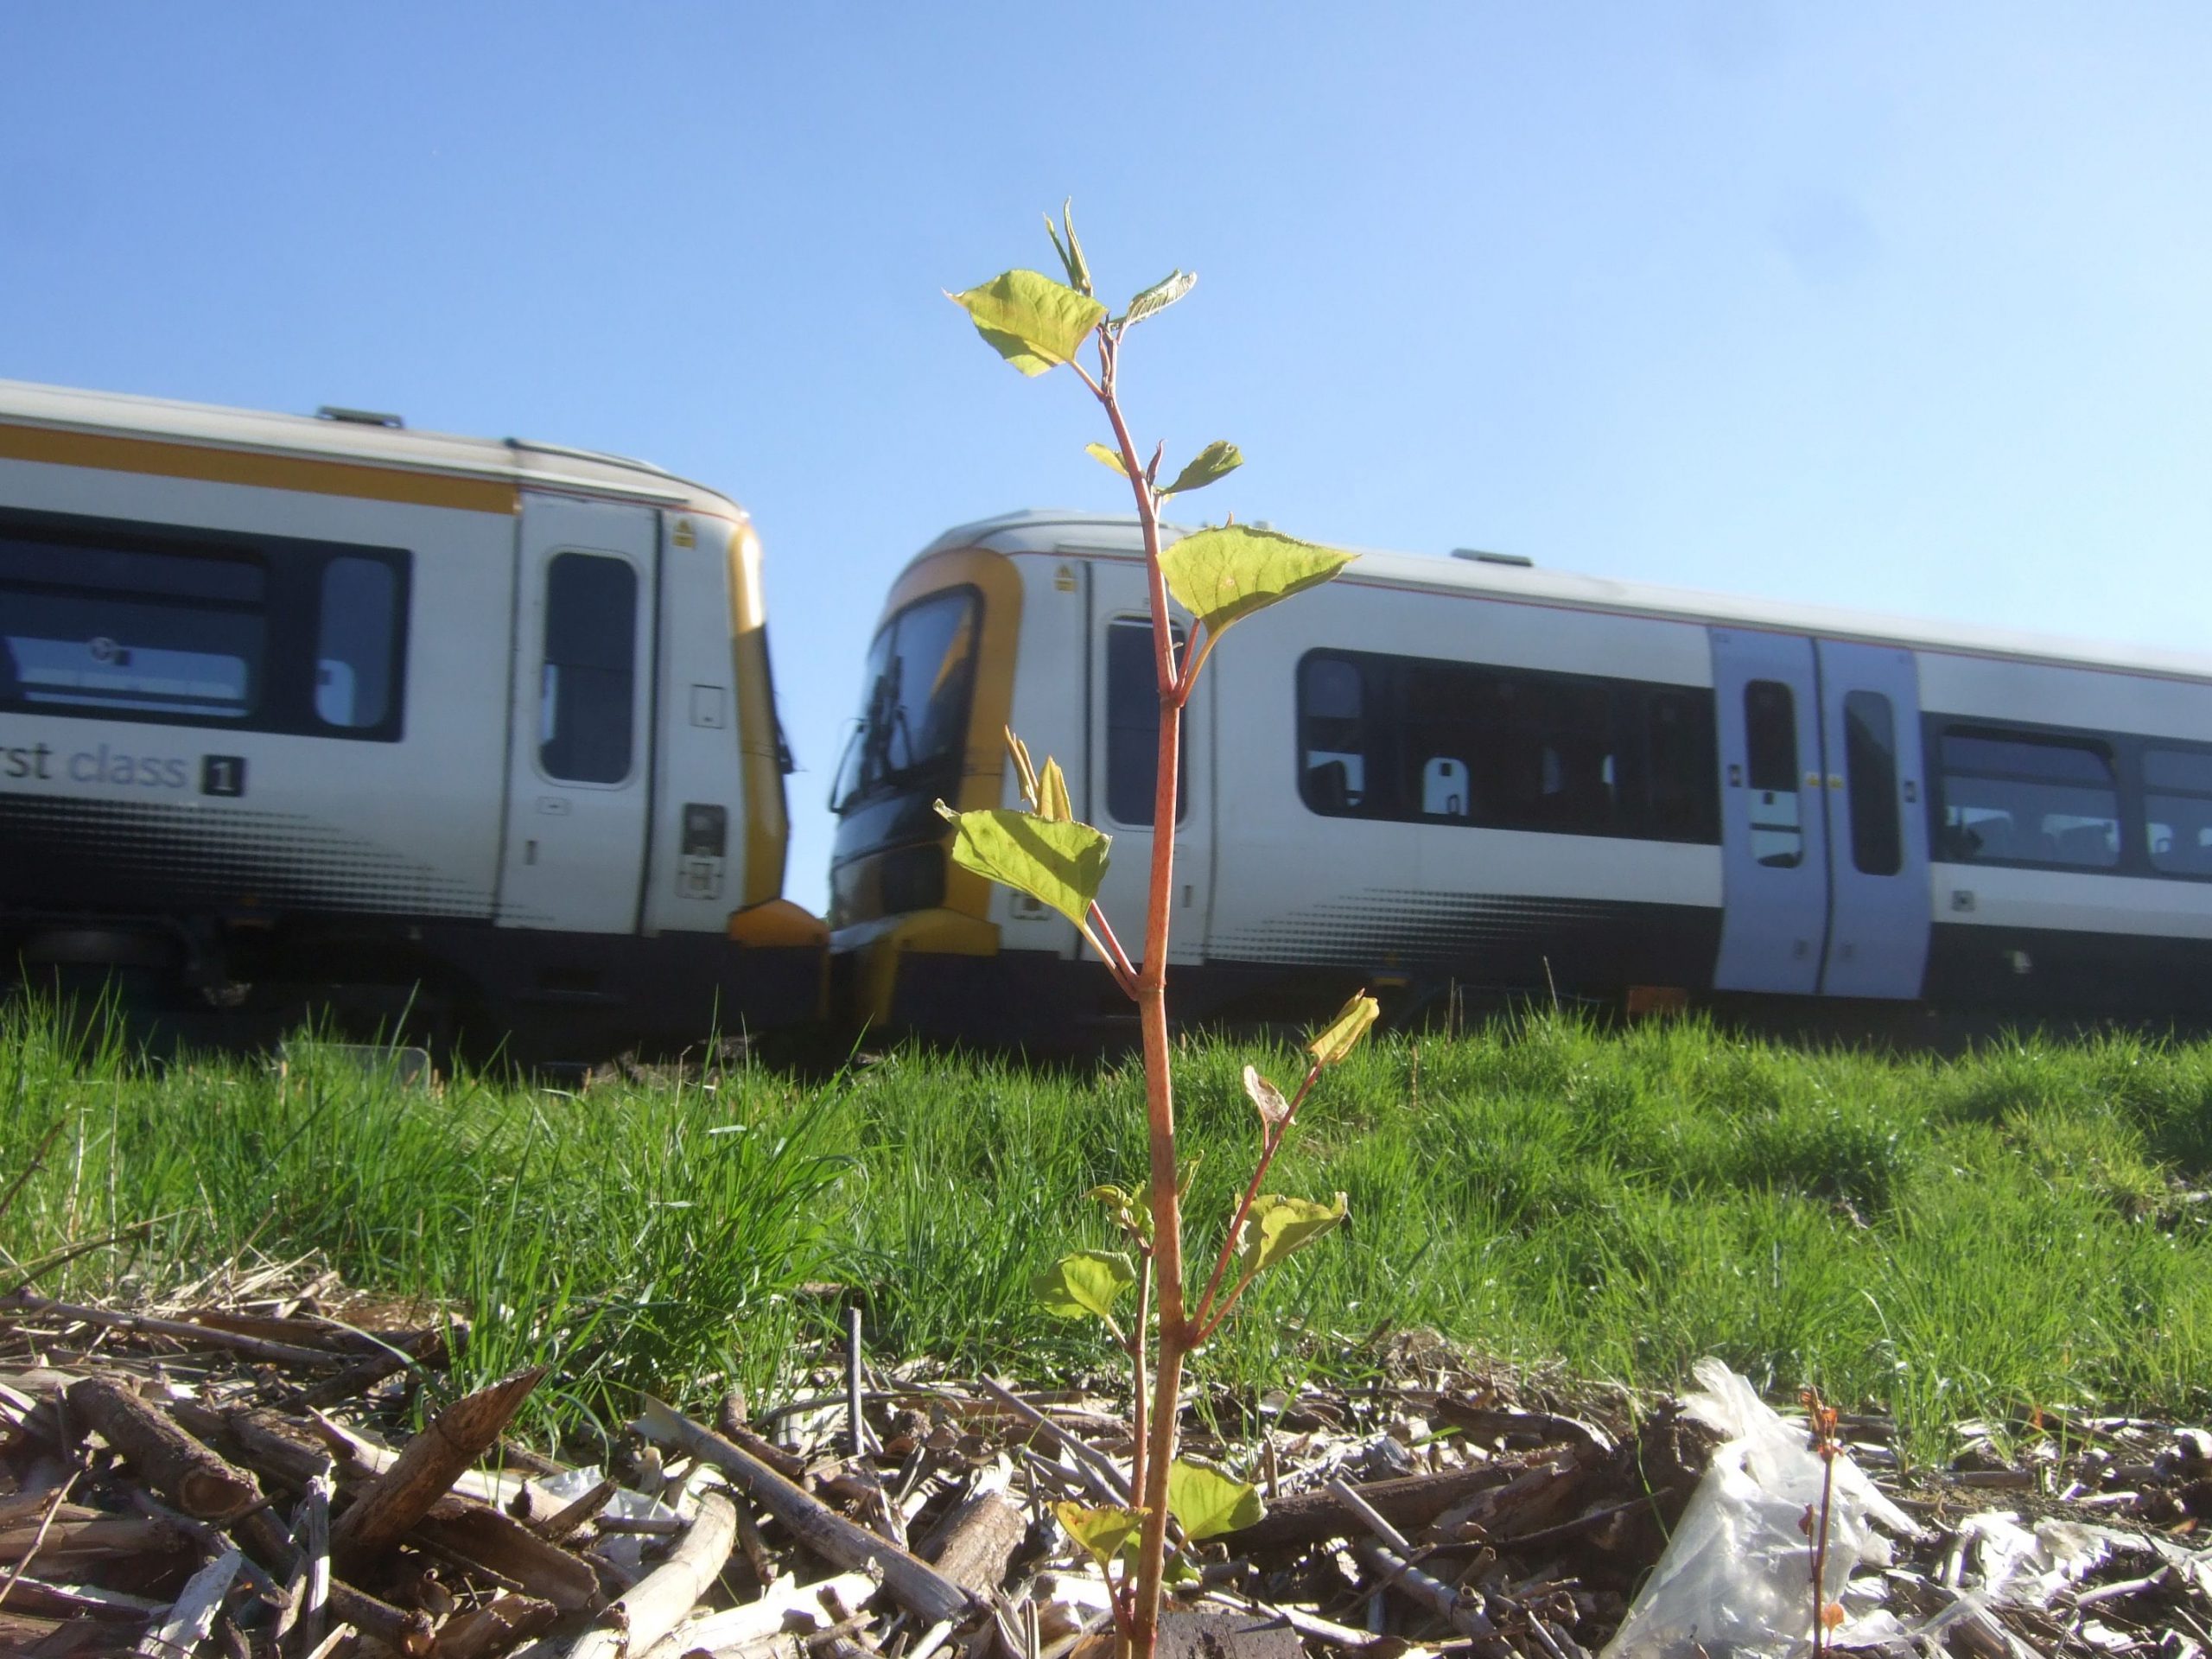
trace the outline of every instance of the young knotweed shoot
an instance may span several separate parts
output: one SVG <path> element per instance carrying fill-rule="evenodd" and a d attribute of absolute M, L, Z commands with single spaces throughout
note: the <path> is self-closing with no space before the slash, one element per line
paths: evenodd
<path fill-rule="evenodd" d="M 1138 1007 L 1144 1054 L 1149 1180 L 1140 1194 L 1100 1188 L 1135 1253 L 1077 1252 L 1039 1277 L 1039 1297 L 1054 1313 L 1101 1318 L 1131 1358 L 1134 1375 L 1132 1504 L 1096 1510 L 1065 1506 L 1062 1524 L 1109 1571 L 1120 1563 L 1113 1604 L 1122 1644 L 1145 1656 L 1154 1651 L 1170 1515 L 1193 1541 L 1257 1519 L 1259 1495 L 1243 1483 L 1174 1459 L 1182 1369 L 1188 1355 L 1218 1329 L 1258 1274 L 1343 1221 L 1344 1194 L 1327 1204 L 1259 1191 L 1285 1132 L 1322 1071 L 1348 1053 L 1376 1017 L 1373 999 L 1356 996 L 1312 1044 L 1313 1064 L 1294 1096 L 1250 1085 L 1262 1117 L 1262 1151 L 1200 1297 L 1189 1300 L 1182 1250 L 1181 1209 L 1187 1178 L 1178 1161 L 1166 990 L 1183 709 L 1219 638 L 1243 618 L 1335 576 L 1351 556 L 1268 531 L 1230 524 L 1198 530 L 1166 546 L 1160 516 L 1164 501 L 1215 484 L 1243 463 L 1235 444 L 1212 442 L 1162 484 L 1163 444 L 1141 460 L 1120 404 L 1119 379 L 1128 331 L 1186 297 L 1197 278 L 1179 269 L 1134 296 L 1118 317 L 1096 299 L 1087 259 L 1066 207 L 1046 226 L 1066 280 L 1016 269 L 950 297 L 967 312 L 983 340 L 1026 377 L 1067 365 L 1101 404 L 1114 441 L 1085 448 L 1130 484 L 1144 545 L 1160 721 L 1146 913 L 1141 958 L 1133 962 L 1096 901 L 1110 852 L 1108 836 L 1074 818 L 1064 775 L 1049 757 L 1041 771 L 1011 731 L 1006 742 L 1024 806 L 940 812 L 956 826 L 950 855 L 959 866 L 1029 894 L 1065 917 Z M 1125 1331 L 1112 1309 L 1134 1283 L 1136 1315 Z M 1191 618 L 1186 638 L 1171 625 L 1170 596 Z"/>

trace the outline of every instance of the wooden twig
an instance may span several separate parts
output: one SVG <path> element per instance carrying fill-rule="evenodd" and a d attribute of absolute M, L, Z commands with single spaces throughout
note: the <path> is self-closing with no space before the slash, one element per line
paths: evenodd
<path fill-rule="evenodd" d="M 329 1535 L 330 1484 L 324 1476 L 312 1477 L 295 1516 L 293 1533 L 300 1551 L 300 1560 L 288 1585 L 296 1599 L 287 1616 L 292 1618 L 292 1651 L 305 1651 L 319 1645 L 325 1633 L 330 1589 Z"/>
<path fill-rule="evenodd" d="M 343 1363 L 346 1355 L 275 1342 L 188 1322 L 128 1314 L 54 1300 L 27 1291 L 19 1291 L 0 1300 L 0 1318 L 43 1315 L 146 1334 L 160 1335 L 232 1350 L 276 1363 L 325 1366 Z"/>
<path fill-rule="evenodd" d="M 1476 1637 L 1496 1636 L 1497 1629 L 1476 1599 L 1465 1595 L 1452 1586 L 1424 1572 L 1389 1547 L 1363 1540 L 1353 1547 L 1359 1560 L 1383 1575 L 1389 1587 L 1399 1589 L 1439 1614 L 1463 1634 Z"/>
<path fill-rule="evenodd" d="M 396 1461 L 338 1520 L 332 1533 L 333 1556 L 340 1563 L 372 1558 L 392 1546 L 446 1494 L 455 1478 L 495 1441 L 544 1372 L 544 1367 L 531 1367 L 449 1405 L 405 1446 Z"/>
<path fill-rule="evenodd" d="M 1403 1532 L 1424 1527 L 1450 1506 L 1488 1489 L 1506 1484 L 1520 1471 L 1509 1467 L 1484 1466 L 1362 1484 L 1355 1489 L 1370 1506 Z M 1233 1555 L 1307 1544 L 1351 1533 L 1364 1524 L 1334 1493 L 1324 1490 L 1285 1497 L 1256 1524 L 1224 1535 L 1221 1541 Z"/>
<path fill-rule="evenodd" d="M 881 1571 L 887 1591 L 904 1606 L 930 1622 L 965 1618 L 971 1605 L 967 1592 L 924 1562 L 833 1511 L 741 1449 L 647 1395 L 644 1414 L 633 1427 L 651 1440 L 677 1446 L 721 1471 L 747 1496 L 772 1515 L 818 1555 L 841 1567 L 860 1568 L 872 1564 Z"/>
<path fill-rule="evenodd" d="M 457 1615 L 439 1630 L 436 1648 L 437 1659 L 487 1659 L 539 1634 L 559 1616 L 551 1603 L 524 1595 L 505 1592 L 483 1606 Z"/>
<path fill-rule="evenodd" d="M 923 1554 L 946 1577 L 976 1596 L 1001 1588 L 1008 1566 L 1027 1530 L 1027 1517 L 998 1491 L 985 1491 L 959 1504 L 947 1517 L 934 1537 L 924 1545 Z"/>
<path fill-rule="evenodd" d="M 1108 1503 L 1126 1505 L 1132 1502 L 1128 1483 L 1109 1458 L 1063 1428 L 1008 1389 L 987 1376 L 977 1380 L 986 1393 L 1058 1446 L 1071 1452 L 1087 1471 L 1086 1483 Z"/>
<path fill-rule="evenodd" d="M 597 1578 L 582 1560 L 545 1539 L 524 1523 L 475 1500 L 449 1493 L 439 1499 L 410 1532 L 412 1539 L 483 1568 L 531 1596 L 550 1603 L 562 1614 L 581 1612 L 597 1606 L 601 1597 Z"/>
<path fill-rule="evenodd" d="M 727 1562 L 735 1538 L 734 1509 L 730 1501 L 717 1491 L 702 1495 L 697 1518 L 665 1561 L 614 1602 L 604 1616 L 604 1628 L 587 1633 L 570 1651 L 570 1659 L 620 1659 L 628 1653 L 646 1651 L 684 1620 Z"/>
<path fill-rule="evenodd" d="M 613 1478 L 604 1478 L 587 1491 L 542 1522 L 532 1522 L 533 1529 L 548 1541 L 556 1543 L 597 1516 L 620 1487 Z"/>
<path fill-rule="evenodd" d="M 222 1602 L 243 1562 L 242 1553 L 233 1546 L 190 1578 L 168 1616 L 149 1630 L 133 1652 L 148 1659 L 177 1659 L 191 1654 L 209 1634 Z"/>
<path fill-rule="evenodd" d="M 98 1431 L 160 1494 L 193 1518 L 219 1522 L 232 1518 L 259 1500 L 260 1494 L 251 1478 L 182 1430 L 163 1413 L 105 1377 L 87 1377 L 71 1386 L 66 1397 L 75 1418 Z"/>

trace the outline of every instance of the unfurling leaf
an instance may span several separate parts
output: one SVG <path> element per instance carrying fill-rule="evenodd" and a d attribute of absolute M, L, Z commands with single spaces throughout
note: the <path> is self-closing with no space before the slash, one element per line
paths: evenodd
<path fill-rule="evenodd" d="M 1177 1459 L 1171 1465 L 1168 1479 L 1168 1508 L 1192 1542 L 1255 1525 L 1267 1512 L 1257 1488 L 1202 1465 Z"/>
<path fill-rule="evenodd" d="M 1351 562 L 1351 556 L 1268 531 L 1232 525 L 1195 531 L 1163 552 L 1160 563 L 1173 596 L 1216 637 L 1236 621 L 1292 594 L 1329 580 Z"/>
<path fill-rule="evenodd" d="M 1049 757 L 1040 775 L 1025 743 L 1007 727 L 1003 729 L 1007 753 L 1015 768 L 1021 798 L 1032 811 L 1049 823 L 1073 822 L 1073 817 L 1064 772 L 1056 761 Z"/>
<path fill-rule="evenodd" d="M 1204 487 L 1217 480 L 1243 464 L 1241 451 L 1233 444 L 1222 441 L 1217 441 L 1207 445 L 1160 493 L 1169 495 Z"/>
<path fill-rule="evenodd" d="M 1035 804 L 1038 815 L 1052 823 L 1072 823 L 1074 819 L 1064 772 L 1056 760 L 1048 757 L 1039 781 L 1039 791 Z"/>
<path fill-rule="evenodd" d="M 1376 999 L 1363 992 L 1355 994 L 1329 1022 L 1306 1046 L 1318 1065 L 1324 1067 L 1338 1063 L 1347 1057 L 1379 1016 L 1379 1005 Z"/>
<path fill-rule="evenodd" d="M 968 311 L 981 334 L 1014 366 L 1026 375 L 1035 376 L 1072 359 L 1093 327 L 1105 316 L 1105 308 L 1074 289 L 1032 270 L 1017 269 L 1006 272 L 985 284 L 948 296 Z"/>
<path fill-rule="evenodd" d="M 1093 294 L 1093 288 L 1082 248 L 1072 225 L 1071 198 L 1064 200 L 1062 226 L 1056 226 L 1049 213 L 1044 215 L 1048 232 L 1060 257 L 1071 284 L 1086 296 Z"/>
<path fill-rule="evenodd" d="M 1081 1250 L 1066 1255 L 1033 1278 L 1032 1291 L 1045 1311 L 1062 1318 L 1079 1318 L 1088 1314 L 1110 1320 L 1114 1304 L 1122 1294 L 1136 1282 L 1135 1268 L 1125 1254 L 1100 1250 Z"/>
<path fill-rule="evenodd" d="M 939 801 L 935 804 L 940 815 L 957 827 L 950 855 L 958 866 L 1027 893 L 1082 925 L 1107 871 L 1110 838 L 1093 827 L 1072 821 L 1052 821 L 1037 813 L 1006 809 L 956 812 Z"/>
<path fill-rule="evenodd" d="M 1054 1513 L 1070 1535 L 1104 1568 L 1139 1538 L 1147 1510 L 1142 1508 L 1122 1506 L 1085 1507 L 1065 1501 L 1054 1503 Z"/>
<path fill-rule="evenodd" d="M 1141 1190 L 1134 1194 L 1116 1185 L 1102 1185 L 1091 1189 L 1087 1196 L 1104 1203 L 1113 1212 L 1116 1224 L 1126 1232 L 1148 1244 L 1153 1234 L 1153 1218 L 1150 1207 L 1148 1190 Z"/>
<path fill-rule="evenodd" d="M 1249 1273 L 1268 1268 L 1342 1223 L 1347 1213 L 1346 1195 L 1340 1192 L 1331 1205 L 1283 1195 L 1262 1195 L 1254 1201 L 1239 1237 L 1238 1258 L 1241 1270 Z"/>
<path fill-rule="evenodd" d="M 1249 1064 L 1243 1070 L 1243 1083 L 1246 1092 L 1259 1112 L 1266 1127 L 1271 1130 L 1280 1127 L 1289 1116 L 1291 1105 L 1276 1087 Z"/>
<path fill-rule="evenodd" d="M 1085 444 L 1085 452 L 1124 477 L 1128 477 L 1128 471 L 1122 457 L 1119 452 L 1098 442 L 1094 442 Z"/>
<path fill-rule="evenodd" d="M 1018 782 L 1022 799 L 1033 808 L 1039 798 L 1038 777 L 1027 746 L 1009 727 L 1003 727 L 1002 730 L 1008 753 L 1016 769 Z"/>
<path fill-rule="evenodd" d="M 1183 271 L 1179 269 L 1172 272 L 1169 276 L 1142 291 L 1132 299 L 1118 326 L 1124 327 L 1142 321 L 1165 309 L 1188 294 L 1198 281 L 1195 273 Z"/>

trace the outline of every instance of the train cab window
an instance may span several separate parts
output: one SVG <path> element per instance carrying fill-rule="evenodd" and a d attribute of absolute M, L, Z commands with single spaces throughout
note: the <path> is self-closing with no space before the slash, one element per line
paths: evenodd
<path fill-rule="evenodd" d="M 1851 842 L 1854 866 L 1861 874 L 1894 875 L 1903 868 L 1903 854 L 1894 718 L 1890 698 L 1878 693 L 1857 690 L 1845 695 L 1843 715 Z"/>
<path fill-rule="evenodd" d="M 1941 856 L 1954 862 L 1995 862 L 2072 868 L 2111 868 L 2120 862 L 2120 815 L 2116 776 L 2109 748 L 2102 742 L 1986 728 L 1946 728 L 1938 743 L 1942 813 L 1937 835 Z"/>
<path fill-rule="evenodd" d="M 269 629 L 269 574 L 262 560 L 246 554 L 112 544 L 0 531 L 0 702 L 69 712 L 163 716 L 220 723 L 248 721 L 260 706 Z"/>
<path fill-rule="evenodd" d="M 626 560 L 577 551 L 556 554 L 547 564 L 538 760 L 547 777 L 572 782 L 615 784 L 631 773 L 636 671 L 637 574 Z"/>
<path fill-rule="evenodd" d="M 391 565 L 383 560 L 342 555 L 327 562 L 321 574 L 314 703 L 317 718 L 326 725 L 346 728 L 372 728 L 382 724 L 391 713 L 391 677 L 398 620 L 397 575 Z"/>
<path fill-rule="evenodd" d="M 1140 617 L 1122 617 L 1109 623 L 1106 636 L 1105 755 L 1108 815 L 1118 823 L 1134 827 L 1151 826 L 1154 815 L 1160 704 L 1151 620 Z M 1187 815 L 1189 779 L 1192 757 L 1192 724 L 1186 720 L 1183 728 L 1183 752 L 1177 780 L 1179 823 Z M 1173 632 L 1179 649 L 1184 635 L 1179 626 Z"/>
<path fill-rule="evenodd" d="M 1370 804 L 1365 710 L 1367 700 L 1362 665 L 1348 658 L 1315 653 L 1303 659 L 1299 674 L 1300 793 L 1314 812 L 1329 816 L 1364 816 Z M 1453 760 L 1451 763 L 1464 775 L 1464 764 Z"/>
<path fill-rule="evenodd" d="M 2166 874 L 2212 878 L 2212 751 L 2151 747 L 2142 751 L 2146 847 L 2153 868 Z"/>
<path fill-rule="evenodd" d="M 1796 719 L 1793 690 L 1788 684 L 1769 679 L 1748 681 L 1744 691 L 1751 853 L 1758 864 L 1770 868 L 1797 868 L 1803 855 Z"/>
<path fill-rule="evenodd" d="M 839 767 L 831 798 L 832 810 L 842 815 L 857 804 L 895 793 L 919 798 L 925 812 L 932 793 L 951 794 L 957 786 L 966 732 L 982 604 L 976 589 L 964 586 L 929 594 L 899 612 L 879 630 L 870 649 L 865 671 L 861 714 Z"/>

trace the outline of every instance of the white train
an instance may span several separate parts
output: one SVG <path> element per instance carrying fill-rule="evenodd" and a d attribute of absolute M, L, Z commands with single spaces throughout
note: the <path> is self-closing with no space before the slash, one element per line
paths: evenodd
<path fill-rule="evenodd" d="M 1173 1004 L 1184 1018 L 1313 1014 L 1360 982 L 1416 1006 L 1447 989 L 1585 995 L 1643 1007 L 1795 998 L 1800 1008 L 1955 1007 L 1997 1015 L 2202 1016 L 2212 1005 L 2212 661 L 1557 575 L 1498 556 L 1368 554 L 1337 582 L 1245 622 L 1211 661 L 1190 712 L 1174 900 Z M 1116 837 L 1103 903 L 1127 942 L 1139 932 L 1149 843 L 1155 713 L 1140 546 L 1133 521 L 1033 511 L 952 530 L 914 558 L 893 590 L 867 666 L 862 709 L 836 785 L 831 950 L 848 1007 L 875 1023 L 988 1039 L 1049 1038 L 1126 1013 L 1126 1003 L 1059 916 L 954 868 L 931 804 L 1018 804 L 999 735 L 1005 724 L 1065 766 L 1077 811 Z"/>
<path fill-rule="evenodd" d="M 206 1001 L 295 1011 L 302 992 L 378 1018 L 404 1008 L 476 1038 L 572 1055 L 815 1016 L 826 930 L 780 897 L 787 824 L 755 537 L 744 512 L 724 497 L 634 461 L 545 445 L 430 435 L 357 410 L 297 418 L 0 382 L 0 951 L 29 964 L 129 969 L 199 991 Z"/>

